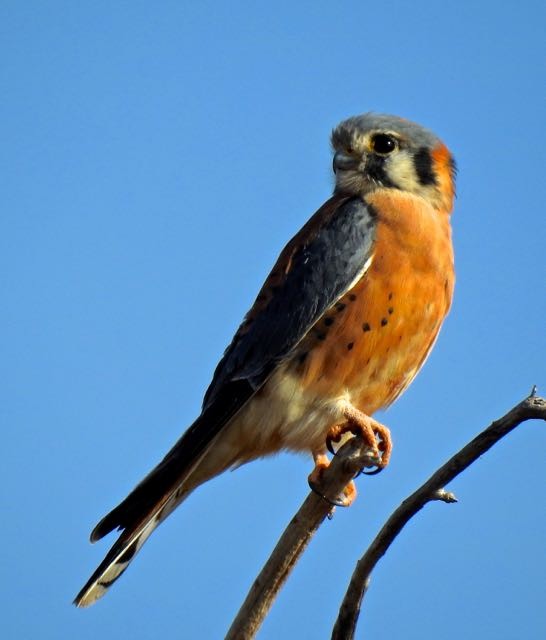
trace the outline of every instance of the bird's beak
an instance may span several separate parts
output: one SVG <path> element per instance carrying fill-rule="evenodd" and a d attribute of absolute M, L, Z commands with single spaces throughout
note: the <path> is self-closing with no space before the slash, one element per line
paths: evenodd
<path fill-rule="evenodd" d="M 333 170 L 335 174 L 339 170 L 346 170 L 355 169 L 360 165 L 360 160 L 352 156 L 339 152 L 335 152 L 333 159 Z"/>

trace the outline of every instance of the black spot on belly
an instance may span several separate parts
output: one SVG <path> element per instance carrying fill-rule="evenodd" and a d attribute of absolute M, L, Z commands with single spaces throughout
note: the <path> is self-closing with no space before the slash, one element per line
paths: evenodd
<path fill-rule="evenodd" d="M 386 318 L 382 318 L 381 321 L 381 326 L 386 326 L 388 324 L 388 320 Z"/>
<path fill-rule="evenodd" d="M 317 339 L 323 341 L 326 339 L 327 335 L 326 333 L 317 333 Z"/>
<path fill-rule="evenodd" d="M 298 359 L 299 363 L 302 364 L 304 363 L 307 357 L 308 353 L 306 352 L 305 352 L 301 354 Z"/>
<path fill-rule="evenodd" d="M 354 345 L 354 342 L 351 342 L 347 344 L 347 348 L 349 351 L 353 349 Z"/>
<path fill-rule="evenodd" d="M 392 291 L 390 294 L 389 292 L 388 299 L 388 300 L 392 300 L 393 295 Z"/>
<path fill-rule="evenodd" d="M 371 330 L 371 327 L 369 323 L 365 322 L 362 326 L 362 330 L 363 332 L 367 332 Z"/>
<path fill-rule="evenodd" d="M 348 298 L 349 298 L 350 301 L 355 301 L 357 298 L 358 297 L 354 294 L 349 294 Z"/>
<path fill-rule="evenodd" d="M 346 307 L 346 304 L 340 302 L 335 305 L 336 309 L 338 312 L 342 312 Z"/>
<path fill-rule="evenodd" d="M 389 307 L 388 310 L 388 314 L 390 315 L 392 314 L 394 310 L 393 307 Z"/>
<path fill-rule="evenodd" d="M 324 320 L 324 325 L 329 326 L 331 326 L 334 322 L 334 318 L 330 317 L 326 317 Z"/>

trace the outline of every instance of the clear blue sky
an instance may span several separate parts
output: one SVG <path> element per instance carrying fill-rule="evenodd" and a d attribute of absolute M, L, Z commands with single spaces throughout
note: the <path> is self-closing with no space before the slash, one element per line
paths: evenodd
<path fill-rule="evenodd" d="M 540 2 L 139 2 L 5 2 L 0 5 L 1 344 L 2 500 L 0 625 L 3 637 L 16 640 L 72 638 L 222 638 L 260 566 L 306 493 L 311 461 L 286 454 L 229 473 L 203 487 L 157 531 L 122 580 L 92 610 L 77 610 L 69 604 L 112 540 L 88 545 L 89 528 L 132 488 L 194 418 L 215 365 L 281 247 L 331 191 L 329 132 L 341 118 L 371 110 L 405 116 L 433 128 L 453 149 L 460 168 L 454 227 L 458 275 L 454 307 L 431 357 L 410 390 L 381 418 L 391 427 L 396 446 L 390 468 L 378 477 L 359 479 L 359 500 L 323 526 L 272 610 L 259 638 L 327 638 L 353 565 L 392 509 L 460 446 L 524 396 L 534 382 L 546 393 L 544 259 L 544 4 Z M 360 636 L 374 639 L 471 638 L 503 640 L 544 638 L 545 428 L 537 422 L 524 425 L 451 485 L 461 503 L 431 505 L 411 523 L 376 570 L 361 621 Z"/>

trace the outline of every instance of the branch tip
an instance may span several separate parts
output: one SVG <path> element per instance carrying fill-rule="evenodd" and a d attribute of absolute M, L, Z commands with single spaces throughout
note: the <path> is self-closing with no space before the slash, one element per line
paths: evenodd
<path fill-rule="evenodd" d="M 457 503 L 458 500 L 454 493 L 447 491 L 443 488 L 434 491 L 432 499 L 440 501 L 447 503 Z"/>

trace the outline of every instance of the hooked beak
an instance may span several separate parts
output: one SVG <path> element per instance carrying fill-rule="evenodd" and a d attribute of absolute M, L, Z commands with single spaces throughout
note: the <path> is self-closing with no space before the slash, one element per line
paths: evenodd
<path fill-rule="evenodd" d="M 340 152 L 335 152 L 333 159 L 333 170 L 335 174 L 339 170 L 346 170 L 355 169 L 360 165 L 360 160 L 354 157 L 344 153 Z"/>

